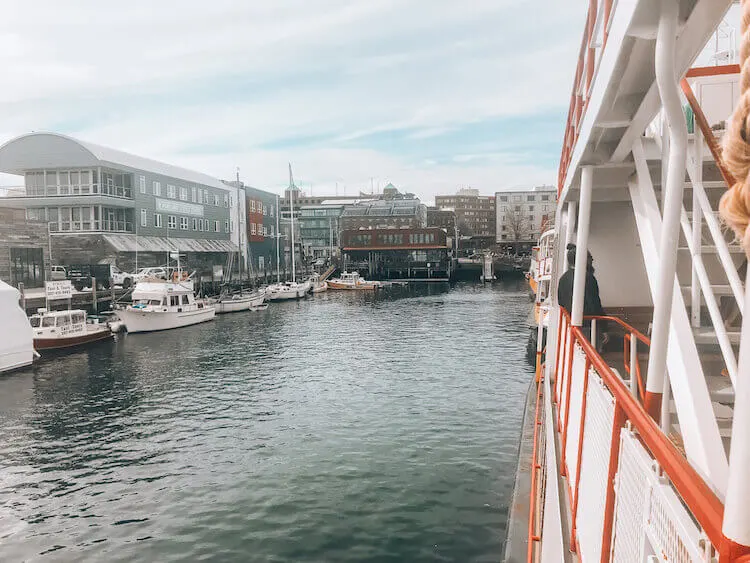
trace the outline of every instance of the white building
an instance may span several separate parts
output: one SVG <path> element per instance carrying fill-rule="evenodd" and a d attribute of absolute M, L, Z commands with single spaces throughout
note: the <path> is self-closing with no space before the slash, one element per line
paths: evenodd
<path fill-rule="evenodd" d="M 496 220 L 496 242 L 500 244 L 505 243 L 523 243 L 536 242 L 543 231 L 551 227 L 554 222 L 557 189 L 549 184 L 525 189 L 517 189 L 496 192 L 495 196 Z"/>

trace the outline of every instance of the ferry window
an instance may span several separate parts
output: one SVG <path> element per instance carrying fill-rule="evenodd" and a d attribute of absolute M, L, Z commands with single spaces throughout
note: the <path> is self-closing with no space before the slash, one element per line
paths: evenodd
<path fill-rule="evenodd" d="M 171 296 L 170 297 L 170 305 L 173 306 L 179 306 L 179 296 L 173 295 Z"/>
<path fill-rule="evenodd" d="M 185 305 L 189 304 L 189 300 L 187 295 L 182 295 L 182 304 Z"/>
<path fill-rule="evenodd" d="M 140 193 L 142 194 L 146 194 L 146 180 L 145 176 L 141 175 L 139 177 L 139 183 Z"/>
<path fill-rule="evenodd" d="M 44 317 L 42 326 L 45 327 L 54 327 L 55 325 L 55 318 L 53 317 Z"/>
<path fill-rule="evenodd" d="M 30 323 L 32 327 L 36 328 L 40 326 L 40 318 L 38 317 L 31 317 L 30 319 Z"/>
<path fill-rule="evenodd" d="M 147 303 L 153 306 L 159 306 L 162 304 L 161 300 L 156 299 L 152 299 Z"/>

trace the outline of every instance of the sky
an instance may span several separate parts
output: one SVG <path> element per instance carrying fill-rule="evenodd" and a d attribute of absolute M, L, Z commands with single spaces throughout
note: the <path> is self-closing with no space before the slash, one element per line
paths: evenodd
<path fill-rule="evenodd" d="M 279 193 L 288 182 L 287 162 L 292 162 L 296 184 L 309 193 L 351 195 L 391 183 L 426 200 L 470 186 L 487 195 L 506 188 L 554 183 L 587 2 L 566 0 L 210 0 L 101 2 L 92 0 L 8 0 L 0 20 L 0 143 L 30 131 L 52 131 L 232 180 L 238 170 L 244 183 Z M 19 177 L 1 176 L 0 185 L 19 185 Z"/>

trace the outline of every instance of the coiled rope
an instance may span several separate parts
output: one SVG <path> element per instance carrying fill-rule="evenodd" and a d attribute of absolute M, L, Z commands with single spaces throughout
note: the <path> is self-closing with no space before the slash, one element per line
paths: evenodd
<path fill-rule="evenodd" d="M 741 243 L 746 254 L 750 257 L 750 85 L 750 1 L 742 0 L 741 7 L 740 71 L 740 98 L 729 123 L 728 131 L 724 138 L 722 156 L 725 164 L 736 180 L 735 184 L 722 196 L 719 207 L 721 217 L 734 232 Z"/>

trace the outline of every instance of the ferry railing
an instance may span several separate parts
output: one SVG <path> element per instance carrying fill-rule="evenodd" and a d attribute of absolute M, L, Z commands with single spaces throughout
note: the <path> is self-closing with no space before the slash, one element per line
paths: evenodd
<path fill-rule="evenodd" d="M 645 560 L 650 552 L 670 561 L 708 561 L 713 547 L 721 549 L 725 540 L 721 530 L 723 505 L 716 495 L 642 406 L 638 396 L 604 360 L 581 327 L 571 326 L 569 314 L 560 308 L 561 327 L 558 332 L 564 344 L 558 347 L 555 369 L 555 400 L 561 447 L 561 474 L 567 479 L 571 516 L 570 547 L 585 560 L 615 561 L 622 560 Z M 617 317 L 607 317 L 628 331 L 632 341 L 646 343 L 649 339 Z M 641 549 L 640 555 L 632 554 L 632 549 Z"/>
<path fill-rule="evenodd" d="M 590 0 L 570 101 L 568 115 L 563 137 L 563 147 L 559 165 L 558 180 L 558 193 L 562 191 L 563 185 L 578 136 L 581 122 L 585 114 L 588 104 L 598 62 L 606 46 L 613 9 L 614 0 Z"/>

